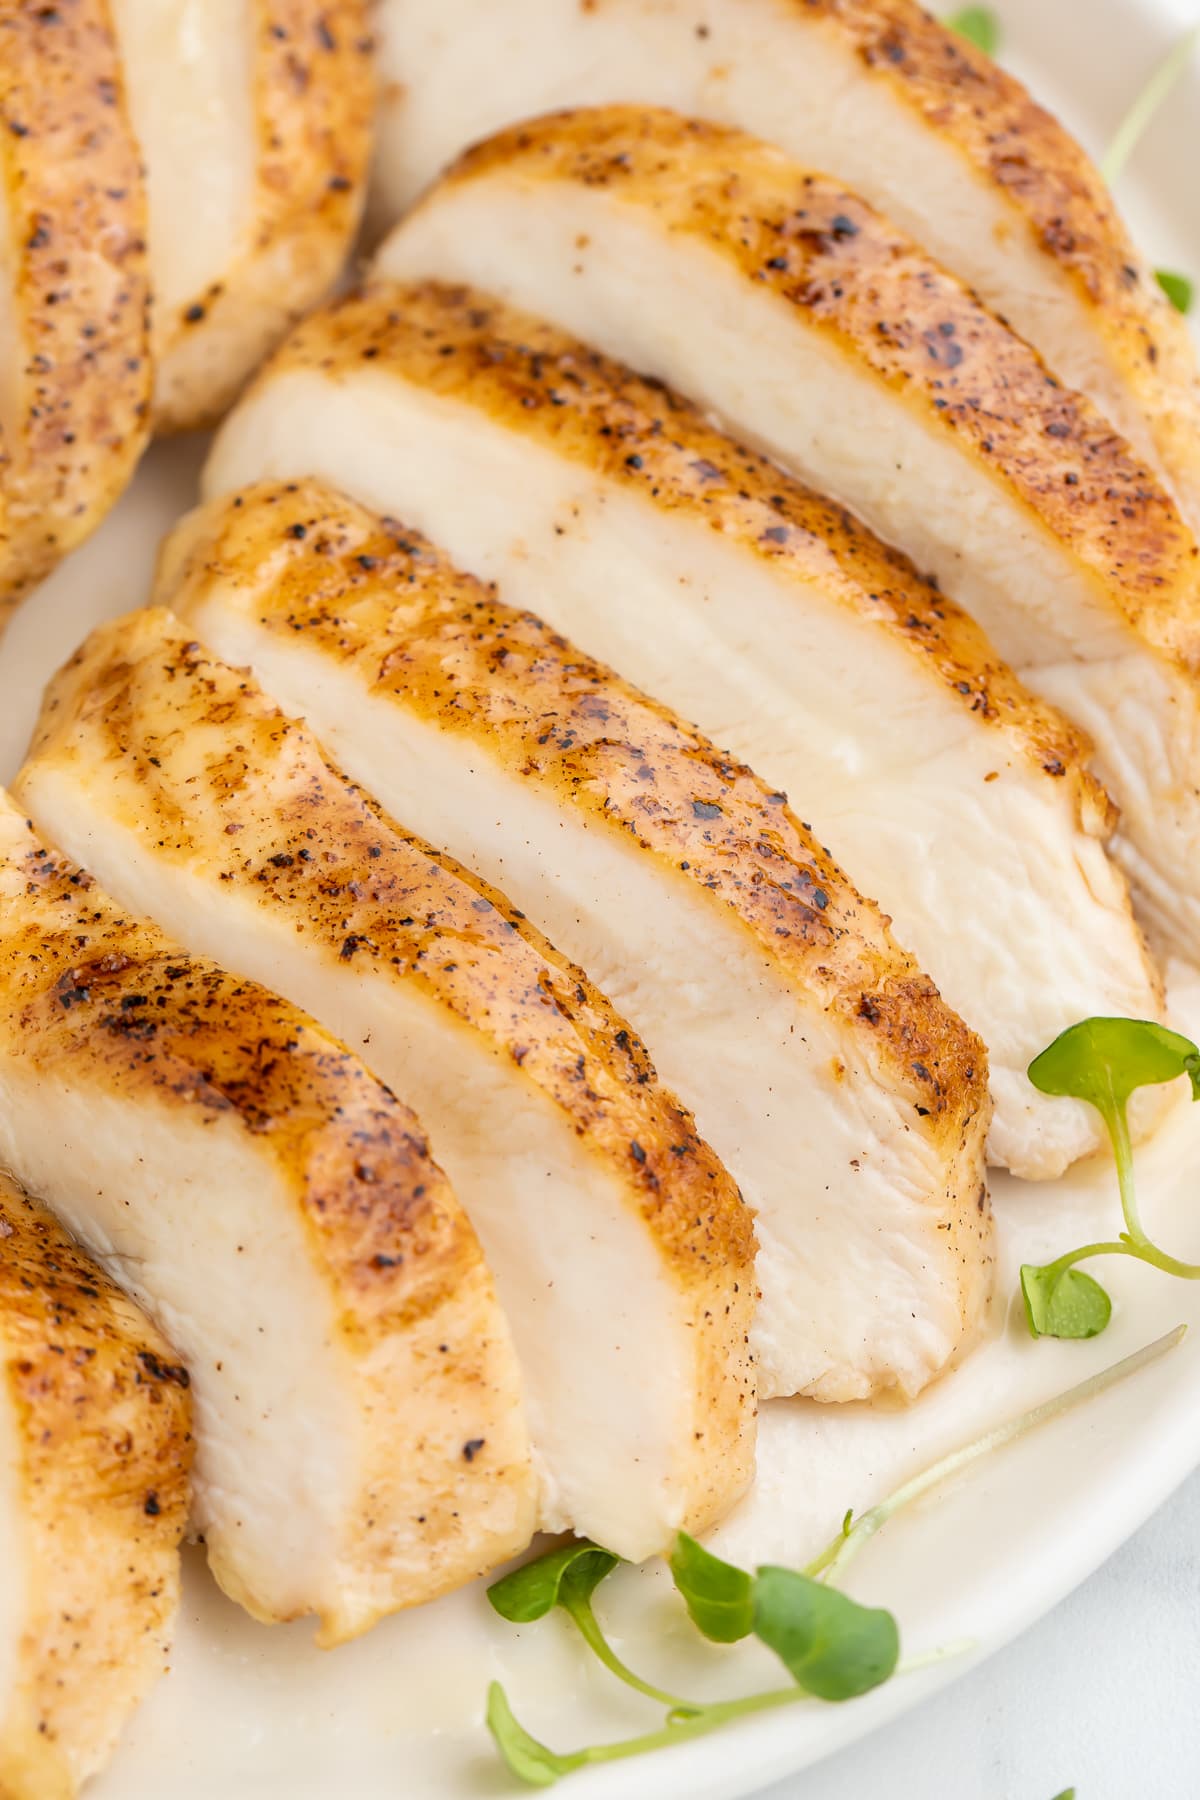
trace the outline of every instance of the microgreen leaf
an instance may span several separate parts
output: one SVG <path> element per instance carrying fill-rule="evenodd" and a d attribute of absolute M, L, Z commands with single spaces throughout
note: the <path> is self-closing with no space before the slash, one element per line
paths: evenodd
<path fill-rule="evenodd" d="M 1099 1110 L 1111 1138 L 1129 1244 L 1117 1252 L 1139 1254 L 1148 1244 L 1138 1216 L 1133 1175 L 1133 1155 L 1125 1109 L 1133 1092 L 1144 1085 L 1159 1085 L 1189 1073 L 1200 1053 L 1193 1041 L 1153 1021 L 1093 1017 L 1064 1030 L 1028 1067 L 1030 1082 L 1045 1094 L 1077 1097 Z M 1193 1099 L 1198 1091 L 1192 1075 Z M 1116 1253 L 1108 1245 L 1103 1253 Z"/>
<path fill-rule="evenodd" d="M 1111 1316 L 1111 1300 L 1102 1286 L 1089 1275 L 1074 1268 L 1052 1264 L 1047 1266 L 1021 1265 L 1020 1282 L 1031 1336 L 1049 1336 L 1061 1339 L 1086 1339 L 1097 1335 L 1105 1329 Z"/>
<path fill-rule="evenodd" d="M 1155 272 L 1155 278 L 1159 286 L 1177 312 L 1185 316 L 1191 311 L 1194 295 L 1194 285 L 1190 278 L 1180 273 L 1159 268 Z"/>
<path fill-rule="evenodd" d="M 1094 1017 L 1066 1029 L 1028 1067 L 1030 1082 L 1044 1094 L 1075 1097 L 1094 1106 L 1105 1122 L 1113 1150 L 1125 1228 L 1118 1239 L 1087 1244 L 1040 1268 L 1028 1264 L 1021 1270 L 1021 1287 L 1032 1336 L 1089 1337 L 1104 1329 L 1112 1312 L 1108 1297 L 1096 1283 L 1071 1267 L 1088 1257 L 1115 1255 L 1135 1258 L 1183 1279 L 1200 1279 L 1200 1265 L 1186 1264 L 1155 1246 L 1142 1227 L 1137 1204 L 1127 1103 L 1136 1089 L 1188 1076 L 1194 1101 L 1200 1097 L 1200 1050 L 1191 1040 L 1153 1021 Z"/>
<path fill-rule="evenodd" d="M 717 1643 L 733 1643 L 750 1635 L 754 1628 L 754 1579 L 749 1573 L 715 1556 L 687 1533 L 679 1532 L 670 1559 L 670 1566 L 675 1585 L 684 1599 L 691 1619 L 704 1636 Z"/>
<path fill-rule="evenodd" d="M 809 1693 L 828 1701 L 843 1701 L 868 1691 L 892 1676 L 899 1658 L 899 1633 L 894 1617 L 886 1610 L 863 1607 L 845 1595 L 800 1572 L 773 1566 L 759 1568 L 754 1585 L 754 1628 L 756 1636 L 779 1656 L 798 1685 Z"/>
<path fill-rule="evenodd" d="M 766 1566 L 753 1579 L 755 1633 L 782 1658 L 794 1679 L 788 1686 L 723 1702 L 692 1706 L 644 1686 L 641 1690 L 661 1698 L 668 1709 L 664 1726 L 638 1736 L 558 1754 L 531 1736 L 514 1717 L 503 1688 L 495 1682 L 489 1688 L 485 1722 L 510 1773 L 531 1786 L 546 1787 L 580 1767 L 639 1756 L 711 1733 L 738 1719 L 815 1698 L 839 1701 L 870 1690 L 898 1670 L 899 1638 L 896 1622 L 888 1612 L 862 1607 L 811 1576 L 814 1569 L 826 1570 L 828 1579 L 900 1509 L 968 1465 L 1118 1383 L 1166 1353 L 1181 1341 L 1187 1328 L 1181 1327 L 936 1462 L 858 1518 L 848 1511 L 832 1544 L 803 1572 Z M 684 1537 L 681 1563 L 686 1581 L 720 1603 L 740 1586 L 729 1578 L 752 1579 Z M 968 1646 L 947 1647 L 907 1661 L 898 1672 L 919 1668 Z M 579 1577 L 586 1590 L 582 1603 L 590 1618 L 590 1595 L 596 1585 L 586 1564 Z M 568 1605 L 568 1583 L 559 1582 L 557 1604 Z M 597 1547 L 583 1542 L 567 1548 L 584 1556 Z M 1057 1800 L 1072 1800 L 1072 1789 Z"/>
<path fill-rule="evenodd" d="M 579 1759 L 571 1756 L 560 1756 L 531 1736 L 516 1720 L 502 1685 L 494 1681 L 489 1685 L 486 1715 L 487 1727 L 506 1765 L 513 1774 L 528 1785 L 542 1787 L 549 1786 L 579 1765 Z"/>
<path fill-rule="evenodd" d="M 550 1551 L 517 1569 L 488 1588 L 487 1596 L 494 1609 L 507 1620 L 514 1623 L 532 1622 L 546 1616 L 556 1604 L 564 1604 L 564 1585 L 571 1600 L 589 1600 L 599 1583 L 617 1566 L 619 1559 L 585 1538 Z"/>
<path fill-rule="evenodd" d="M 556 1605 L 568 1613 L 595 1657 L 626 1686 L 686 1714 L 694 1711 L 693 1704 L 644 1680 L 625 1664 L 608 1642 L 592 1609 L 591 1598 L 598 1586 L 622 1560 L 586 1539 L 578 1539 L 536 1558 L 489 1587 L 488 1598 L 495 1610 L 512 1623 L 529 1623 L 545 1617 Z"/>
<path fill-rule="evenodd" d="M 1123 1105 L 1137 1088 L 1168 1082 L 1189 1071 L 1189 1060 L 1200 1057 L 1196 1043 L 1154 1021 L 1092 1017 L 1066 1029 L 1028 1065 L 1029 1080 L 1044 1094 L 1081 1098 L 1105 1114 L 1114 1104 Z"/>
<path fill-rule="evenodd" d="M 957 35 L 967 40 L 989 57 L 995 57 L 999 51 L 1001 39 L 1000 25 L 997 16 L 990 8 L 982 6 L 967 6 L 948 16 L 945 23 Z"/>

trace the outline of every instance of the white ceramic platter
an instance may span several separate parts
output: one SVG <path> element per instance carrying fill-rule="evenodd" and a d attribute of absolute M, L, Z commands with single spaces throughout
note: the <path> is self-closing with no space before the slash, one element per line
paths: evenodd
<path fill-rule="evenodd" d="M 656 1709 L 619 1689 L 590 1662 L 560 1618 L 518 1631 L 494 1618 L 478 1588 L 379 1627 L 368 1638 L 330 1654 L 315 1650 L 307 1627 L 258 1628 L 218 1595 L 193 1551 L 172 1669 L 134 1723 L 95 1800 L 255 1800 L 483 1800 L 515 1792 L 493 1757 L 480 1719 L 488 1680 L 501 1678 L 528 1728 L 560 1748 L 652 1728 Z M 644 1762 L 609 1765 L 573 1777 L 568 1792 L 586 1800 L 615 1796 L 730 1800 L 814 1761 L 909 1707 L 1031 1623 L 1101 1562 L 1200 1461 L 1200 1328 L 1170 1357 L 1084 1410 L 1045 1428 L 892 1524 L 856 1563 L 850 1590 L 897 1612 L 908 1654 L 970 1639 L 970 1650 L 842 1708 L 807 1702 Z M 803 1562 L 833 1533 L 848 1505 L 860 1510 L 937 1455 L 1186 1320 L 1200 1327 L 1200 1288 L 1111 1262 L 1103 1274 L 1118 1303 L 1110 1331 L 1088 1344 L 1031 1343 L 1011 1299 L 1018 1266 L 1111 1230 L 1117 1211 L 1109 1169 L 1097 1166 L 1050 1187 L 995 1181 L 1001 1264 L 990 1338 L 968 1363 L 909 1410 L 772 1403 L 763 1414 L 758 1485 L 714 1541 L 735 1560 Z M 45 679 L 93 622 L 143 600 L 158 536 L 192 498 L 201 446 L 181 443 L 154 452 L 118 511 L 16 620 L 0 653 L 0 778 L 16 769 Z M 1009 62 L 1095 149 L 1180 27 L 1200 17 L 1200 0 L 999 0 Z M 661 1567 L 622 1572 L 602 1590 L 600 1610 L 629 1661 L 679 1692 L 717 1695 L 779 1682 L 765 1651 L 712 1649 L 695 1641 Z M 1200 57 L 1148 134 L 1120 196 L 1155 261 L 1200 275 Z M 1167 1127 L 1139 1160 L 1144 1212 L 1157 1236 L 1185 1256 L 1200 1256 L 1200 1112 L 1182 1097 Z M 1200 1030 L 1200 978 L 1178 970 L 1171 991 L 1177 1024 Z"/>

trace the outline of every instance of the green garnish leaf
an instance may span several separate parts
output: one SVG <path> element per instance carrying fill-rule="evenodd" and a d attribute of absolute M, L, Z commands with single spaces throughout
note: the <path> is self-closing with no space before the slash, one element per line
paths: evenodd
<path fill-rule="evenodd" d="M 1189 1072 L 1189 1064 L 1200 1058 L 1200 1050 L 1191 1040 L 1153 1021 L 1094 1016 L 1066 1029 L 1029 1064 L 1028 1075 L 1034 1086 L 1047 1095 L 1071 1096 L 1088 1102 L 1106 1115 L 1113 1106 L 1122 1106 L 1137 1088 L 1164 1083 Z"/>
<path fill-rule="evenodd" d="M 968 6 L 948 16 L 945 22 L 951 31 L 968 41 L 985 54 L 994 58 L 1000 49 L 1001 33 L 998 17 L 990 8 L 982 6 Z"/>
<path fill-rule="evenodd" d="M 515 1718 L 502 1685 L 493 1681 L 488 1690 L 486 1724 L 510 1773 L 529 1786 L 546 1787 L 584 1766 L 638 1756 L 695 1738 L 752 1714 L 811 1697 L 835 1703 L 859 1696 L 886 1682 L 899 1668 L 900 1640 L 896 1619 L 887 1610 L 862 1606 L 828 1583 L 853 1552 L 910 1501 L 978 1459 L 1134 1373 L 1176 1345 L 1185 1333 L 1181 1326 L 1131 1356 L 941 1459 L 858 1518 L 848 1510 L 836 1538 L 805 1571 L 763 1565 L 753 1576 L 715 1556 L 685 1532 L 679 1535 L 671 1560 L 673 1578 L 697 1627 L 709 1638 L 728 1644 L 752 1632 L 782 1660 L 795 1685 L 725 1702 L 693 1704 L 649 1685 L 626 1669 L 604 1639 L 590 1611 L 591 1594 L 620 1559 L 585 1539 L 558 1548 L 494 1585 L 489 1596 L 498 1613 L 517 1623 L 544 1617 L 556 1604 L 568 1611 L 595 1652 L 616 1676 L 668 1708 L 665 1725 L 640 1736 L 559 1753 L 534 1738 Z M 1021 1270 L 1034 1335 L 1091 1336 L 1107 1322 L 1109 1301 L 1097 1284 L 1080 1275 L 1078 1291 L 1068 1264 Z M 1100 1296 L 1104 1316 L 1086 1329 L 1094 1299 L 1078 1300 L 1091 1290 Z M 1066 1079 L 1049 1064 L 1046 1081 Z M 1061 1309 L 1079 1306 L 1078 1315 Z"/>
<path fill-rule="evenodd" d="M 545 1584 L 512 1601 L 519 1614 L 501 1608 L 505 1616 L 523 1616 L 531 1604 L 541 1617 L 556 1603 L 570 1611 L 591 1646 L 613 1672 L 668 1709 L 664 1725 L 638 1736 L 557 1753 L 533 1737 L 515 1718 L 501 1684 L 490 1684 L 485 1722 L 510 1773 L 530 1786 L 546 1787 L 579 1768 L 643 1755 L 695 1739 L 750 1715 L 819 1698 L 835 1702 L 866 1693 L 898 1671 L 899 1631 L 891 1613 L 858 1605 L 828 1584 L 840 1567 L 902 1508 L 967 1466 L 1117 1384 L 1170 1351 L 1184 1338 L 1183 1326 L 942 1458 L 857 1518 L 848 1512 L 836 1537 L 804 1572 L 765 1566 L 753 1577 L 707 1552 L 683 1533 L 671 1561 L 680 1591 L 716 1608 L 718 1624 L 740 1623 L 738 1608 L 747 1583 L 753 1591 L 753 1630 L 782 1659 L 793 1679 L 789 1685 L 727 1701 L 693 1704 L 649 1686 L 627 1671 L 598 1632 L 590 1610 L 590 1594 L 606 1572 L 584 1558 L 609 1555 L 584 1540 L 537 1560 Z M 953 1652 L 944 1650 L 907 1662 L 911 1670 Z M 570 1599 L 571 1568 L 577 1568 L 581 1599 Z M 545 1603 L 546 1587 L 552 1588 L 559 1568 L 557 1598 Z M 1073 1789 L 1056 1800 L 1073 1800 Z"/>
<path fill-rule="evenodd" d="M 704 1636 L 717 1643 L 733 1643 L 750 1635 L 754 1629 L 754 1579 L 749 1573 L 716 1557 L 687 1533 L 679 1532 L 670 1559 L 670 1566 L 675 1585 L 684 1599 L 691 1619 Z"/>
<path fill-rule="evenodd" d="M 1072 1266 L 1090 1257 L 1116 1255 L 1137 1259 L 1183 1279 L 1200 1279 L 1200 1265 L 1186 1264 L 1154 1245 L 1142 1227 L 1137 1204 L 1127 1104 L 1135 1090 L 1189 1076 L 1193 1100 L 1200 1099 L 1200 1049 L 1189 1039 L 1153 1021 L 1093 1017 L 1066 1029 L 1028 1067 L 1030 1082 L 1044 1094 L 1074 1097 L 1092 1105 L 1103 1118 L 1113 1149 L 1125 1229 L 1118 1238 L 1087 1244 L 1043 1267 L 1022 1266 L 1021 1285 L 1031 1335 L 1077 1338 L 1092 1337 L 1105 1328 L 1111 1315 L 1111 1303 L 1103 1288 Z"/>
<path fill-rule="evenodd" d="M 513 1714 L 504 1690 L 500 1683 L 494 1681 L 489 1685 L 486 1714 L 487 1727 L 504 1761 L 511 1773 L 528 1785 L 546 1788 L 579 1766 L 577 1758 L 560 1756 L 531 1736 L 519 1723 Z"/>
<path fill-rule="evenodd" d="M 796 1571 L 771 1565 L 759 1568 L 754 1585 L 754 1630 L 759 1639 L 777 1654 L 803 1691 L 828 1701 L 841 1701 L 858 1696 L 886 1681 L 896 1669 L 900 1651 L 899 1631 L 894 1617 L 886 1610 L 863 1607 L 839 1591 Z"/>
<path fill-rule="evenodd" d="M 1044 1267 L 1022 1265 L 1020 1273 L 1021 1286 L 1030 1332 L 1033 1337 L 1048 1336 L 1063 1339 L 1085 1339 L 1098 1335 L 1109 1323 L 1112 1307 L 1110 1297 L 1100 1284 L 1084 1272 L 1070 1267 L 1063 1269 L 1052 1264 Z"/>
<path fill-rule="evenodd" d="M 666 1706 L 691 1712 L 691 1703 L 643 1679 L 625 1664 L 608 1641 L 591 1607 L 593 1592 L 622 1559 L 585 1539 L 577 1539 L 528 1563 L 489 1587 L 488 1599 L 500 1616 L 519 1625 L 544 1618 L 557 1605 L 570 1616 L 591 1652 L 620 1682 Z"/>
<path fill-rule="evenodd" d="M 1185 316 L 1191 311 L 1194 295 L 1194 287 L 1191 279 L 1180 273 L 1158 268 L 1155 272 L 1155 278 L 1159 286 L 1177 312 Z"/>
<path fill-rule="evenodd" d="M 488 1588 L 487 1596 L 494 1609 L 507 1620 L 514 1623 L 528 1623 L 546 1616 L 555 1605 L 589 1600 L 598 1585 L 617 1565 L 620 1559 L 586 1539 L 580 1539 L 545 1554 L 522 1566 Z"/>

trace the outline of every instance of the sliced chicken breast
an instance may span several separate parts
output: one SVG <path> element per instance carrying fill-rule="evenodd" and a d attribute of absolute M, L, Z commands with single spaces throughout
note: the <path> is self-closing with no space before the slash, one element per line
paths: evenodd
<path fill-rule="evenodd" d="M 389 1611 L 448 1589 L 525 1546 L 533 1526 L 535 1490 L 512 1348 L 478 1244 L 409 1112 L 339 1044 L 288 1003 L 181 950 L 156 928 L 123 914 L 85 871 L 45 845 L 7 798 L 0 809 L 0 1161 L 38 1194 L 166 1333 L 191 1376 L 197 1438 L 193 1516 L 218 1582 L 255 1616 L 270 1622 L 317 1612 L 326 1645 L 354 1636 Z"/>
<path fill-rule="evenodd" d="M 696 1528 L 722 1514 L 752 1475 L 755 1377 L 746 1343 L 755 1297 L 753 1222 L 733 1183 L 675 1099 L 658 1085 L 644 1048 L 582 973 L 553 950 L 498 893 L 395 825 L 326 762 L 306 728 L 280 713 L 246 674 L 205 655 L 169 613 L 133 614 L 96 634 L 48 691 L 39 744 L 17 786 L 23 805 L 132 906 L 162 920 L 177 938 L 292 996 L 367 1056 L 373 1068 L 414 1100 L 483 1243 L 520 1355 L 530 1432 L 543 1480 L 542 1524 L 591 1536 L 635 1561 L 667 1547 L 679 1527 Z"/>
<path fill-rule="evenodd" d="M 68 0 L 60 6 L 7 5 L 0 16 L 0 628 L 14 603 L 96 525 L 122 490 L 147 439 L 150 384 L 145 204 L 137 147 L 124 102 L 121 65 L 104 0 Z"/>
<path fill-rule="evenodd" d="M 71 1800 L 85 1780 L 105 1765 L 127 1718 L 163 1671 L 179 1594 L 179 1546 L 187 1518 L 192 1448 L 188 1378 L 165 1339 L 40 1206 L 0 1172 L 0 1686 L 0 1792 L 9 1800 Z"/>
<path fill-rule="evenodd" d="M 342 303 L 304 325 L 221 436 L 205 482 L 216 493 L 255 473 L 317 472 L 389 514 L 418 526 L 521 604 L 665 700 L 777 782 L 863 889 L 878 898 L 947 999 L 987 1041 L 996 1107 L 988 1154 L 1022 1176 L 1053 1176 L 1101 1143 L 1093 1109 L 1037 1095 L 1024 1073 L 1032 1056 L 1069 1024 L 1092 1013 L 1160 1017 L 1162 991 L 1131 915 L 1124 879 L 1104 853 L 1112 812 L 1084 765 L 1088 747 L 1063 719 L 1024 690 L 967 616 L 840 510 L 721 434 L 687 403 L 535 320 L 470 290 L 409 286 Z M 250 497 L 179 533 L 165 561 L 159 596 L 191 616 L 200 635 L 235 662 L 253 662 L 270 691 L 317 722 L 343 766 L 364 780 L 369 766 L 355 736 L 374 732 L 360 704 L 332 698 L 293 624 L 335 592 L 315 557 L 305 586 L 281 573 L 310 547 L 350 528 L 329 501 L 302 493 L 275 501 L 288 518 L 321 520 L 280 559 Z M 375 784 L 409 780 L 408 763 L 377 755 Z M 418 822 L 401 793 L 381 788 L 388 804 Z M 402 605 L 392 627 L 405 641 L 411 628 Z M 659 1031 L 644 1024 L 656 1056 L 666 1057 Z M 377 609 L 354 603 L 383 631 Z M 186 581 L 178 570 L 195 537 Z"/>
<path fill-rule="evenodd" d="M 1129 236 L 1096 169 L 1074 139 L 1005 71 L 910 0 L 605 0 L 599 5 L 563 5 L 560 0 L 515 0 L 482 8 L 475 0 L 382 0 L 376 11 L 382 95 L 373 207 L 379 226 L 391 225 L 451 158 L 489 132 L 553 108 L 621 102 L 665 106 L 746 129 L 851 188 L 885 212 L 1009 321 L 1067 383 L 1087 394 L 1144 458 L 1168 476 L 1195 529 L 1200 529 L 1200 391 L 1192 342 Z"/>
<path fill-rule="evenodd" d="M 1166 492 L 1083 397 L 1060 386 L 1029 348 L 897 230 L 854 196 L 741 133 L 663 113 L 614 108 L 538 121 L 492 140 L 467 156 L 384 245 L 377 268 L 384 278 L 429 277 L 480 284 L 678 387 L 755 446 L 847 504 L 969 608 L 1011 663 L 1097 737 L 1098 771 L 1123 811 L 1119 845 L 1149 921 L 1169 946 L 1191 955 L 1200 932 L 1200 706 L 1200 551 Z M 680 329 L 679 294 L 687 293 L 687 330 Z"/>
<path fill-rule="evenodd" d="M 156 414 L 161 428 L 176 429 L 212 421 L 229 405 L 245 378 L 288 327 L 332 286 L 350 249 L 364 191 L 373 100 L 367 0 L 111 0 L 132 116 L 147 167 L 149 238 L 155 295 Z"/>
<path fill-rule="evenodd" d="M 660 1072 L 695 1104 L 699 1127 L 728 1164 L 758 1215 L 760 1307 L 755 1329 L 760 1391 L 842 1399 L 894 1386 L 912 1396 L 973 1336 L 987 1301 L 992 1253 L 981 1166 L 986 1120 L 986 1055 L 776 793 L 531 617 L 510 611 L 423 542 L 312 486 L 254 490 L 186 526 L 193 542 L 175 592 L 193 627 L 238 662 L 250 661 L 287 705 L 303 713 L 354 776 L 509 892 L 593 971 L 646 1038 Z M 103 671 L 76 709 L 71 738 L 82 773 L 100 704 L 109 719 L 121 703 Z"/>

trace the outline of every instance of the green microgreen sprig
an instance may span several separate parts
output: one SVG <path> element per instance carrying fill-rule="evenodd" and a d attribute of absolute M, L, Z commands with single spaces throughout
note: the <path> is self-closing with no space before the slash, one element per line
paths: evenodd
<path fill-rule="evenodd" d="M 569 1615 L 595 1656 L 615 1677 L 634 1690 L 674 1710 L 691 1711 L 690 1703 L 641 1679 L 617 1655 L 605 1637 L 594 1614 L 591 1602 L 594 1591 L 621 1559 L 587 1540 L 575 1540 L 517 1569 L 488 1588 L 488 1598 L 495 1611 L 511 1623 L 528 1623 L 543 1618 L 557 1605 Z"/>
<path fill-rule="evenodd" d="M 1081 1262 L 1098 1256 L 1127 1255 L 1182 1279 L 1200 1279 L 1200 1265 L 1182 1262 L 1156 1246 L 1143 1229 L 1137 1203 L 1127 1110 L 1129 1098 L 1139 1088 L 1190 1076 L 1193 1099 L 1200 1098 L 1200 1050 L 1191 1040 L 1154 1022 L 1093 1017 L 1067 1029 L 1029 1065 L 1028 1075 L 1034 1086 L 1047 1095 L 1073 1097 L 1091 1104 L 1103 1118 L 1113 1149 L 1125 1230 L 1115 1239 L 1090 1242 L 1043 1265 L 1022 1265 L 1019 1282 L 1031 1335 L 1075 1339 L 1092 1337 L 1105 1329 L 1111 1316 L 1111 1300 L 1099 1282 L 1076 1267 Z"/>
<path fill-rule="evenodd" d="M 584 1766 L 637 1756 L 705 1735 L 735 1720 L 804 1700 L 843 1701 L 870 1692 L 898 1671 L 914 1669 L 954 1651 L 941 1651 L 900 1664 L 900 1631 L 890 1611 L 862 1606 L 829 1584 L 857 1551 L 903 1508 L 952 1475 L 1136 1372 L 1174 1347 L 1186 1332 L 1182 1326 L 1150 1345 L 944 1457 L 857 1518 L 848 1511 L 835 1538 L 802 1570 L 766 1565 L 752 1573 L 717 1557 L 687 1533 L 679 1533 L 669 1562 L 673 1581 L 697 1629 L 712 1642 L 729 1645 L 754 1635 L 778 1656 L 791 1678 L 789 1685 L 726 1701 L 703 1703 L 684 1701 L 636 1676 L 610 1647 L 593 1613 L 591 1596 L 620 1560 L 585 1539 L 554 1549 L 493 1585 L 488 1595 L 500 1615 L 519 1624 L 543 1618 L 557 1605 L 569 1614 L 602 1664 L 622 1682 L 667 1707 L 666 1720 L 657 1729 L 623 1740 L 558 1753 L 532 1736 L 518 1721 L 500 1682 L 488 1688 L 486 1724 L 509 1771 L 529 1786 L 547 1786 Z"/>
<path fill-rule="evenodd" d="M 822 1582 L 821 1576 L 831 1566 L 824 1556 L 801 1571 L 766 1564 L 753 1575 L 719 1558 L 686 1533 L 680 1533 L 670 1559 L 671 1574 L 695 1626 L 712 1641 L 729 1644 L 752 1634 L 777 1654 L 801 1691 L 832 1702 L 853 1698 L 888 1679 L 898 1666 L 900 1646 L 898 1628 L 890 1612 L 863 1607 Z"/>

